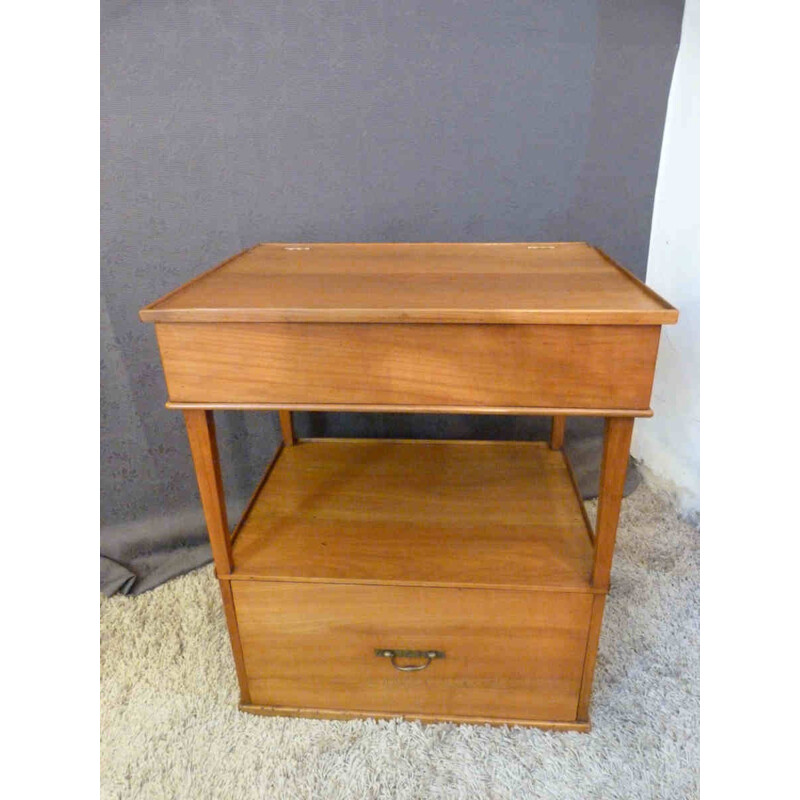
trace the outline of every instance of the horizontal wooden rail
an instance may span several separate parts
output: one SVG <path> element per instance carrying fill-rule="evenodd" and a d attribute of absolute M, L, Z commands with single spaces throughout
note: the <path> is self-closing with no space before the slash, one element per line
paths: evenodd
<path fill-rule="evenodd" d="M 603 417 L 635 417 L 648 418 L 653 416 L 653 409 L 559 408 L 531 407 L 514 407 L 417 405 L 413 406 L 358 404 L 317 404 L 253 403 L 207 403 L 168 401 L 165 406 L 169 409 L 187 410 L 186 409 L 262 411 L 286 410 L 292 411 L 341 412 L 422 413 L 495 415 L 551 416 L 555 415 Z"/>

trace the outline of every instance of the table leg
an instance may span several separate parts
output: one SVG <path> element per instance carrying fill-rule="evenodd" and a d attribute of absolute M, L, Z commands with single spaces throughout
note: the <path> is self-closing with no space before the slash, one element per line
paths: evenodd
<path fill-rule="evenodd" d="M 192 455 L 217 575 L 230 575 L 233 568 L 232 553 L 213 415 L 213 411 L 202 409 L 185 409 L 184 416 Z M 240 703 L 246 704 L 250 703 L 250 697 L 231 588 L 230 579 L 218 579 L 240 690 Z"/>
<path fill-rule="evenodd" d="M 288 410 L 279 410 L 279 417 L 283 440 L 286 446 L 291 446 L 295 444 L 295 439 L 292 416 L 292 412 Z"/>
<path fill-rule="evenodd" d="M 598 509 L 595 536 L 595 552 L 592 583 L 595 588 L 608 590 L 612 560 L 627 468 L 634 418 L 630 417 L 608 417 L 605 421 L 605 429 L 598 500 Z"/>
<path fill-rule="evenodd" d="M 609 589 L 610 573 L 628 461 L 634 418 L 629 417 L 606 418 L 599 490 L 597 522 L 595 528 L 595 554 L 592 581 L 594 587 L 605 591 Z M 594 595 L 582 681 L 577 711 L 577 721 L 587 721 L 599 640 L 605 603 L 605 593 Z"/>
<path fill-rule="evenodd" d="M 593 599 L 585 660 L 577 712 L 577 721 L 582 722 L 589 722 L 589 708 L 598 647 L 606 596 L 602 594 L 596 594 Z"/>
<path fill-rule="evenodd" d="M 233 567 L 232 553 L 216 439 L 213 412 L 205 409 L 184 409 L 184 416 L 202 504 L 206 521 L 213 556 L 218 574 L 229 575 Z"/>
<path fill-rule="evenodd" d="M 557 450 L 562 449 L 564 441 L 566 417 L 565 415 L 554 415 L 552 419 L 550 441 L 550 449 Z"/>

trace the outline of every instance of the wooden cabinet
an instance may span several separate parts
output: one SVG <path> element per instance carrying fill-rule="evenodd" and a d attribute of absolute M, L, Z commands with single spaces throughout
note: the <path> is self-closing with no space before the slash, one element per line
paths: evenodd
<path fill-rule="evenodd" d="M 676 310 L 596 249 L 582 243 L 525 243 L 517 244 L 267 244 L 253 247 L 143 309 L 141 319 L 155 323 L 171 408 L 184 410 L 241 689 L 243 711 L 337 718 L 368 716 L 521 724 L 587 730 L 591 686 L 634 417 L 647 417 L 661 325 L 677 321 Z M 554 420 L 549 443 L 330 439 L 296 440 L 290 413 L 297 409 L 550 415 Z M 279 410 L 283 440 L 235 531 L 229 532 L 213 424 L 214 409 Z M 605 416 L 606 428 L 596 531 L 589 524 L 562 446 L 567 415 Z"/>

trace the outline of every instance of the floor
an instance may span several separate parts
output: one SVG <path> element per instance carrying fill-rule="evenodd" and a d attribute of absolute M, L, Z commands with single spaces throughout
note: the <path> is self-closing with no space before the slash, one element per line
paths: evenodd
<path fill-rule="evenodd" d="M 553 733 L 530 729 L 367 721 L 335 722 L 257 717 L 237 712 L 237 686 L 218 592 L 210 565 L 137 597 L 101 598 L 101 794 L 103 798 L 208 798 L 409 799 L 546 798 L 554 800 L 695 798 L 698 792 L 699 726 L 699 529 L 681 520 L 667 498 L 642 483 L 624 502 L 595 680 L 591 734 Z"/>

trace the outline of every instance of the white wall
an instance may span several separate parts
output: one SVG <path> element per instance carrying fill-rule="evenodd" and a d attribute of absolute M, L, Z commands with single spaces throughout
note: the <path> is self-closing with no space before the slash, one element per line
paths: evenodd
<path fill-rule="evenodd" d="M 663 327 L 652 401 L 655 418 L 637 421 L 631 453 L 644 463 L 646 477 L 675 493 L 683 511 L 692 517 L 699 512 L 699 394 L 699 37 L 699 0 L 686 0 L 680 45 L 670 92 L 655 197 L 647 270 L 647 283 L 680 310 L 678 325 Z"/>

